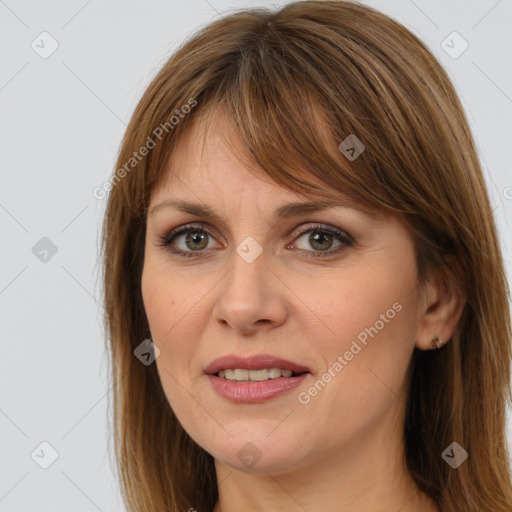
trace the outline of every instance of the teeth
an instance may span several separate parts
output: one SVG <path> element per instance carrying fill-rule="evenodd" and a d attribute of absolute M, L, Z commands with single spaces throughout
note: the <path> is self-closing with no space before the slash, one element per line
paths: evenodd
<path fill-rule="evenodd" d="M 228 380 L 241 381 L 263 381 L 283 377 L 292 377 L 292 372 L 291 370 L 275 368 L 271 368 L 267 369 L 252 370 L 242 369 L 232 369 L 220 370 L 217 375 Z"/>
<path fill-rule="evenodd" d="M 254 381 L 261 381 L 268 380 L 269 378 L 269 370 L 267 369 L 262 369 L 260 370 L 251 370 L 247 373 L 249 373 L 249 380 Z"/>
<path fill-rule="evenodd" d="M 287 372 L 285 371 L 287 370 L 281 370 L 277 368 L 270 368 L 268 371 L 268 377 L 271 379 L 281 377 L 283 371 Z"/>
<path fill-rule="evenodd" d="M 233 379 L 236 380 L 248 380 L 249 378 L 249 370 L 241 369 L 237 369 L 233 370 Z"/>

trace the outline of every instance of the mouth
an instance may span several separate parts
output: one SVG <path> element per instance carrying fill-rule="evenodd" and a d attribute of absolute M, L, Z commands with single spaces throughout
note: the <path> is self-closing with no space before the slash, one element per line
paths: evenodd
<path fill-rule="evenodd" d="M 286 378 L 295 377 L 304 373 L 311 373 L 311 371 L 307 366 L 279 357 L 268 354 L 261 354 L 250 356 L 239 356 L 235 354 L 230 354 L 216 359 L 207 366 L 204 371 L 206 375 L 213 375 L 230 380 L 253 381 L 261 381 L 283 377 Z"/>
<path fill-rule="evenodd" d="M 248 357 L 243 357 L 235 355 L 229 355 L 216 359 L 205 368 L 204 372 L 209 379 L 215 391 L 221 396 L 232 402 L 243 403 L 260 403 L 275 397 L 300 385 L 308 375 L 312 374 L 311 370 L 306 366 L 281 358 L 265 354 Z"/>
<path fill-rule="evenodd" d="M 259 382 L 281 378 L 281 377 L 286 378 L 296 377 L 305 373 L 310 373 L 306 371 L 302 372 L 295 372 L 289 369 L 275 368 L 268 368 L 252 370 L 237 368 L 233 369 L 226 369 L 220 370 L 213 375 L 227 380 L 241 382 Z"/>

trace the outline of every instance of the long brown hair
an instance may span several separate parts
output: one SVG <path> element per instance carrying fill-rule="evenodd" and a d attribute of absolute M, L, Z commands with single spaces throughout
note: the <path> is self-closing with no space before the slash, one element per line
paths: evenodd
<path fill-rule="evenodd" d="M 252 163 L 265 175 L 286 188 L 301 193 L 317 191 L 303 176 L 314 176 L 363 205 L 399 214 L 414 236 L 419 276 L 422 282 L 436 269 L 453 275 L 466 297 L 466 305 L 452 339 L 440 351 L 414 351 L 404 433 L 407 467 L 421 490 L 434 499 L 443 512 L 511 512 L 512 495 L 505 429 L 505 407 L 510 394 L 511 333 L 507 284 L 495 224 L 474 142 L 461 104 L 445 71 L 417 37 L 389 17 L 369 7 L 346 1 L 303 1 L 289 4 L 275 12 L 265 9 L 247 9 L 227 15 L 198 32 L 169 59 L 143 95 L 127 128 L 111 182 L 102 234 L 103 278 L 105 301 L 105 321 L 112 374 L 115 455 L 124 499 L 129 512 L 182 511 L 192 507 L 199 511 L 211 511 L 218 497 L 213 458 L 190 438 L 178 422 L 165 398 L 155 364 L 144 366 L 133 352 L 147 336 L 148 325 L 141 294 L 147 206 L 151 191 L 159 184 L 174 146 L 192 120 L 221 106 L 228 114 Z M 440 456 L 453 441 L 468 451 L 469 459 L 454 470 Z M 348 159 L 337 146 L 350 135 L 355 135 L 366 147 L 357 159 Z M 300 178 L 297 163 L 305 172 Z"/>

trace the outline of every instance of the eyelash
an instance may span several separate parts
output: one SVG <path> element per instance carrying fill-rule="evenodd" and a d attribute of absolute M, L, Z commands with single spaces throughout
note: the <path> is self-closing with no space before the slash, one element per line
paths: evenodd
<path fill-rule="evenodd" d="M 310 251 L 302 249 L 297 250 L 305 252 L 307 257 L 319 258 L 331 256 L 340 252 L 347 247 L 352 247 L 355 243 L 347 234 L 335 227 L 325 227 L 319 224 L 311 226 L 302 226 L 299 230 L 296 238 L 300 238 L 300 235 L 310 232 L 317 232 L 326 233 L 333 236 L 338 239 L 342 244 L 333 250 L 327 251 Z M 165 247 L 169 252 L 186 257 L 193 257 L 198 258 L 206 256 L 206 251 L 183 251 L 178 249 L 172 248 L 171 244 L 179 235 L 191 232 L 195 232 L 211 236 L 208 230 L 205 229 L 203 225 L 198 225 L 188 224 L 173 230 L 164 236 L 160 238 L 159 245 Z"/>

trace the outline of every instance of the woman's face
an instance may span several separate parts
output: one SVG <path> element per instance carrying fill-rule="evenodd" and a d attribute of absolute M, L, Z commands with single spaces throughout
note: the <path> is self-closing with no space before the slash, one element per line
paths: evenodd
<path fill-rule="evenodd" d="M 407 230 L 395 217 L 370 213 L 343 206 L 343 195 L 339 195 L 340 205 L 322 210 L 282 208 L 293 203 L 307 203 L 313 200 L 256 177 L 237 159 L 223 140 L 232 130 L 224 117 L 218 117 L 205 141 L 197 124 L 181 139 L 172 155 L 166 180 L 151 196 L 147 227 L 142 286 L 143 299 L 154 344 L 161 350 L 156 362 L 163 389 L 173 411 L 188 434 L 218 461 L 243 471 L 269 471 L 275 473 L 326 461 L 328 457 L 339 456 L 363 443 L 373 443 L 382 450 L 401 437 L 408 367 L 421 324 L 422 294 L 418 285 L 413 242 Z M 172 200 L 195 204 L 195 214 L 169 204 Z M 172 237 L 171 230 L 190 228 Z M 224 377 L 210 373 L 228 369 Z M 217 358 L 226 358 L 214 367 Z"/>

